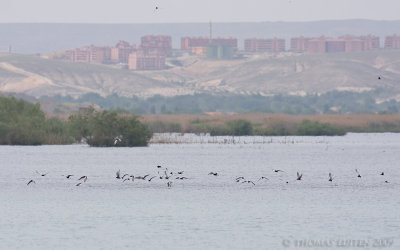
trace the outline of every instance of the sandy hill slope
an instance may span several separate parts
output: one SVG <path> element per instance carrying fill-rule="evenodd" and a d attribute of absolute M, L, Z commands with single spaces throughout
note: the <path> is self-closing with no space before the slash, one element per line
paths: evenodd
<path fill-rule="evenodd" d="M 182 91 L 174 85 L 165 82 L 161 82 L 127 70 L 113 68 L 109 66 L 101 65 L 77 63 L 73 63 L 57 60 L 50 60 L 32 56 L 0 54 L 0 91 L 22 93 L 37 97 L 45 95 L 51 96 L 56 94 L 78 96 L 88 93 L 97 93 L 104 96 L 116 93 L 122 96 L 138 96 L 145 97 L 157 94 L 175 95 Z"/>
<path fill-rule="evenodd" d="M 168 70 L 155 72 L 141 72 L 140 74 L 162 81 L 170 81 L 180 82 L 198 91 L 227 92 L 242 94 L 256 94 L 267 95 L 281 93 L 295 94 L 310 93 L 323 93 L 328 91 L 337 90 L 364 91 L 379 88 L 389 88 L 396 92 L 400 92 L 400 50 L 394 50 L 386 51 L 377 51 L 353 53 L 311 54 L 289 54 L 277 56 L 265 55 L 253 55 L 245 59 L 225 61 L 214 61 L 205 59 L 191 58 L 182 59 L 183 67 L 176 67 Z M 380 81 L 377 76 L 382 77 Z"/>
<path fill-rule="evenodd" d="M 169 96 L 198 93 L 206 93 L 217 94 L 221 93 L 270 95 L 279 93 L 288 94 L 322 93 L 334 90 L 364 91 L 380 88 L 390 89 L 391 94 L 396 97 L 400 92 L 400 50 L 382 50 L 369 52 L 324 54 L 283 54 L 278 56 L 264 55 L 251 55 L 241 59 L 220 61 L 191 56 L 169 59 L 169 65 L 177 65 L 161 71 L 142 71 L 134 72 L 124 69 L 119 69 L 104 65 L 86 64 L 76 64 L 58 60 L 50 60 L 31 56 L 0 54 L 0 91 L 23 93 L 37 97 L 45 95 L 51 96 L 57 94 L 77 96 L 92 92 L 105 96 L 113 93 L 123 96 L 130 96 L 149 97 L 157 94 Z"/>

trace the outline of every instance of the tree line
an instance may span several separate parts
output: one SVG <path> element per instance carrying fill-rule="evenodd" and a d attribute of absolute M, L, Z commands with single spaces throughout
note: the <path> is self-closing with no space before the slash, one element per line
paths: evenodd
<path fill-rule="evenodd" d="M 106 110 L 97 111 L 92 107 L 84 109 L 63 119 L 56 117 L 48 117 L 41 109 L 39 104 L 33 104 L 11 96 L 7 97 L 0 96 L 0 145 L 31 145 L 54 144 L 68 144 L 85 142 L 92 146 L 106 147 L 113 146 L 120 147 L 147 146 L 154 133 L 174 132 L 185 133 L 208 133 L 213 136 L 224 135 L 232 135 L 236 136 L 251 135 L 274 136 L 297 135 L 310 135 L 314 136 L 325 135 L 343 135 L 347 132 L 400 132 L 400 122 L 394 118 L 390 120 L 384 119 L 380 121 L 363 123 L 356 125 L 338 125 L 304 119 L 297 122 L 283 121 L 276 123 L 269 124 L 242 119 L 224 120 L 224 118 L 203 119 L 191 119 L 186 122 L 178 120 L 185 116 L 181 115 L 172 122 L 164 120 L 152 120 L 140 119 L 135 115 Z"/>
<path fill-rule="evenodd" d="M 259 112 L 266 113 L 297 114 L 363 114 L 386 113 L 392 114 L 399 113 L 400 109 L 400 103 L 393 99 L 377 102 L 376 99 L 385 100 L 386 96 L 389 96 L 393 94 L 390 89 L 380 88 L 375 90 L 358 93 L 349 91 L 332 91 L 321 94 L 310 94 L 303 96 L 298 96 L 279 94 L 272 96 L 220 94 L 216 95 L 206 94 L 182 95 L 183 96 L 166 97 L 157 95 L 147 99 L 143 99 L 138 97 L 123 97 L 115 94 L 103 97 L 95 93 L 89 93 L 77 99 L 67 96 L 61 96 L 59 95 L 54 97 L 59 103 L 82 103 L 87 102 L 95 104 L 107 110 L 113 110 L 120 113 L 147 114 L 198 114 L 219 111 L 224 112 L 247 113 Z"/>
<path fill-rule="evenodd" d="M 46 117 L 45 113 L 40 109 L 40 104 L 34 104 L 12 97 L 6 97 L 0 96 L 0 145 L 31 145 L 54 144 L 70 144 L 84 141 L 93 146 L 105 147 L 108 146 L 147 146 L 152 134 L 148 126 L 140 122 L 137 116 L 131 115 L 122 116 L 112 111 L 102 111 L 98 112 L 91 108 L 77 114 L 71 115 L 66 121 L 56 117 Z"/>

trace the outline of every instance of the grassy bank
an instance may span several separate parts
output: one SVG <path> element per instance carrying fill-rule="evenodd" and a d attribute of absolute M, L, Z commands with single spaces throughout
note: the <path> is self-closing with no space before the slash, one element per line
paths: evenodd
<path fill-rule="evenodd" d="M 400 132 L 400 114 L 348 115 L 285 115 L 260 113 L 244 114 L 235 114 L 213 113 L 201 115 L 146 115 L 139 117 L 129 114 L 119 114 L 109 111 L 96 111 L 92 108 L 87 109 L 80 113 L 61 117 L 48 117 L 40 108 L 40 104 L 33 104 L 11 97 L 0 97 L 0 144 L 13 145 L 69 144 L 85 140 L 90 146 L 146 146 L 154 133 L 167 133 L 171 132 L 186 133 L 209 133 L 214 136 L 223 135 L 235 136 L 250 135 L 280 136 L 289 135 L 331 136 L 336 135 L 343 135 L 349 132 Z"/>
<path fill-rule="evenodd" d="M 356 115 L 293 115 L 271 114 L 260 113 L 244 114 L 235 114 L 233 115 L 216 113 L 208 115 L 144 115 L 140 117 L 140 120 L 149 126 L 152 131 L 158 133 L 168 132 L 191 133 L 210 133 L 216 135 L 231 135 L 236 131 L 247 132 L 242 135 L 341 135 L 347 132 L 400 132 L 400 114 L 378 114 Z"/>

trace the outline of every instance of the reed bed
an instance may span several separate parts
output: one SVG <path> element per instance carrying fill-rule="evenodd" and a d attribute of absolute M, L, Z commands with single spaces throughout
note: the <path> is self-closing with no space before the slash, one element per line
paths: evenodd
<path fill-rule="evenodd" d="M 296 115 L 274 114 L 257 113 L 245 114 L 236 114 L 213 113 L 201 115 L 144 115 L 140 117 L 141 121 L 151 126 L 153 124 L 162 124 L 164 128 L 172 127 L 174 131 L 160 130 L 152 130 L 156 133 L 174 132 L 185 133 L 204 133 L 210 131 L 201 131 L 201 125 L 211 127 L 223 127 L 229 122 L 237 120 L 245 120 L 251 122 L 255 129 L 264 130 L 294 132 L 299 124 L 305 120 L 309 120 L 315 122 L 325 123 L 342 127 L 348 132 L 400 132 L 400 114 L 361 114 L 331 115 Z"/>
<path fill-rule="evenodd" d="M 211 136 L 208 134 L 172 133 L 155 133 L 150 141 L 150 144 L 237 144 L 241 145 L 248 144 L 292 144 L 310 142 L 310 137 L 307 138 L 303 136 Z M 326 137 L 318 137 L 311 141 L 314 143 L 323 144 L 327 143 Z"/>

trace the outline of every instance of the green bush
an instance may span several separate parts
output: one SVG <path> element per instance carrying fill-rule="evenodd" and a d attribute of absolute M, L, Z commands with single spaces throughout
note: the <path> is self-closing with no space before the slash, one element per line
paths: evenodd
<path fill-rule="evenodd" d="M 230 135 L 239 136 L 248 136 L 253 135 L 253 127 L 251 122 L 244 120 L 241 119 L 237 120 L 231 121 L 227 123 L 228 130 L 230 131 Z"/>
<path fill-rule="evenodd" d="M 57 118 L 51 118 L 47 119 L 39 104 L 33 104 L 11 97 L 4 97 L 0 96 L 0 144 L 15 145 L 28 145 L 55 144 L 68 144 L 86 139 L 87 143 L 92 146 L 146 146 L 152 136 L 152 133 L 147 126 L 138 121 L 137 117 L 129 115 L 125 116 L 118 115 L 116 112 L 107 112 L 109 111 L 97 112 L 91 108 L 79 114 L 70 116 L 68 121 L 63 121 Z"/>
<path fill-rule="evenodd" d="M 89 120 L 92 118 L 95 111 L 92 106 L 85 112 L 83 112 L 79 114 L 69 116 L 68 121 L 68 125 L 69 133 L 75 140 L 76 141 L 80 141 L 83 139 L 87 139 L 90 133 L 89 130 Z"/>
<path fill-rule="evenodd" d="M 297 130 L 297 135 L 318 136 L 326 135 L 330 136 L 339 135 L 345 135 L 346 131 L 342 128 L 341 127 L 326 123 L 321 123 L 317 122 L 317 121 L 313 122 L 309 120 L 303 120 L 301 124 L 298 125 Z"/>
<path fill-rule="evenodd" d="M 86 119 L 79 118 L 78 121 L 86 120 L 88 124 L 86 137 L 87 142 L 90 146 L 107 147 L 113 146 L 122 147 L 147 146 L 149 141 L 152 137 L 152 133 L 148 127 L 140 122 L 135 116 L 118 116 L 116 112 L 103 111 L 101 112 L 93 112 L 87 115 Z"/>
<path fill-rule="evenodd" d="M 68 123 L 64 122 L 57 118 L 54 117 L 52 118 L 47 119 L 45 129 L 46 136 L 46 140 L 45 143 L 48 144 L 70 144 L 75 142 L 74 138 L 69 132 Z"/>
<path fill-rule="evenodd" d="M 33 104 L 11 97 L 0 97 L 0 144 L 17 145 L 39 145 L 45 142 L 45 135 L 46 120 L 44 112 L 40 108 L 40 104 Z"/>

